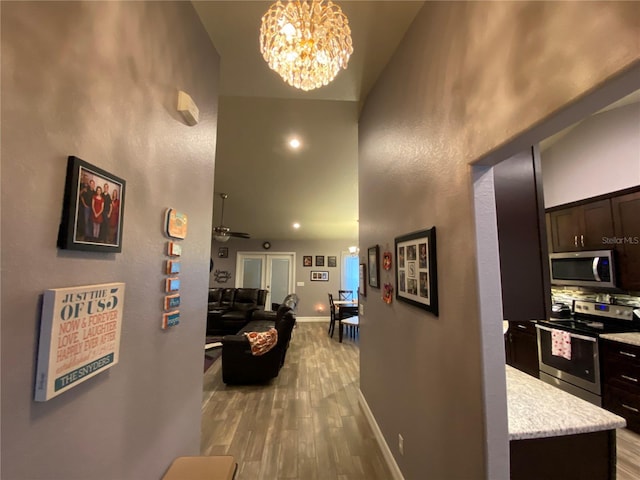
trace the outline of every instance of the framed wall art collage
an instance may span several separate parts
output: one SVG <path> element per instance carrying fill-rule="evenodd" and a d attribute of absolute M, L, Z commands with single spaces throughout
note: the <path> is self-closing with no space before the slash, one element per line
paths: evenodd
<path fill-rule="evenodd" d="M 397 299 L 429 311 L 437 316 L 438 310 L 437 276 L 436 253 L 436 228 L 432 228 L 411 233 L 395 238 L 396 266 L 396 295 Z"/>
<path fill-rule="evenodd" d="M 325 267 L 333 268 L 337 267 L 337 256 L 326 256 L 326 264 L 324 255 L 315 255 L 315 257 L 311 255 L 303 255 L 303 267 L 313 267 L 315 259 L 315 267 Z M 329 271 L 325 270 L 315 270 L 310 272 L 310 281 L 316 281 L 329 282 Z"/>

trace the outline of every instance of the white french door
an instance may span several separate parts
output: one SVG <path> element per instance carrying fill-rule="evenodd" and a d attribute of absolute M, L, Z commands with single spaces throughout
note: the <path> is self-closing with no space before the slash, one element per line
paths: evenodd
<path fill-rule="evenodd" d="M 294 287 L 295 283 L 294 278 L 295 253 L 266 253 L 238 252 L 236 270 L 236 287 L 249 288 L 260 288 L 268 291 L 265 308 L 270 309 L 272 302 L 280 303 L 287 294 L 295 292 Z"/>

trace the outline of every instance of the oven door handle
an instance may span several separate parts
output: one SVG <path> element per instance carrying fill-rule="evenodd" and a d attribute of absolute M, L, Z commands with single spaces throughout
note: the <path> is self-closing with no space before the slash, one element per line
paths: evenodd
<path fill-rule="evenodd" d="M 591 342 L 596 343 L 597 339 L 593 337 L 591 337 L 575 334 L 571 332 L 568 332 L 571 337 L 574 338 Z M 554 329 L 537 324 L 536 328 L 547 331 L 552 332 Z"/>

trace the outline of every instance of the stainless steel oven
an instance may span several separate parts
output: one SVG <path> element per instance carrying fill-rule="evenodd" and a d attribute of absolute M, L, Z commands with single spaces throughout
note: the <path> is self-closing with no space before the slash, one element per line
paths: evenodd
<path fill-rule="evenodd" d="M 555 329 L 541 324 L 537 324 L 538 351 L 539 357 L 540 379 L 599 406 L 601 405 L 600 397 L 601 393 L 598 341 L 598 335 L 579 334 L 574 332 L 566 332 L 570 336 L 571 350 L 570 359 L 552 354 L 552 336 Z"/>
<path fill-rule="evenodd" d="M 633 307 L 584 301 L 574 301 L 572 318 L 540 321 L 536 324 L 537 333 L 540 379 L 601 407 L 601 388 L 599 346 L 599 335 L 605 333 L 617 333 L 639 330 L 638 324 L 633 320 Z M 564 351 L 554 347 L 554 337 L 570 340 L 566 343 L 571 346 Z"/>

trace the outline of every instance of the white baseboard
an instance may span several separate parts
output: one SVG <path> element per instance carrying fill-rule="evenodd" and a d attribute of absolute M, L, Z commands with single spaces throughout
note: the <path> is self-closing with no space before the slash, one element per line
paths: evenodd
<path fill-rule="evenodd" d="M 392 474 L 392 480 L 404 480 L 404 478 L 382 433 L 360 389 L 358 389 L 359 398 L 359 402 L 364 412 L 366 418 L 382 451 L 383 456 Z"/>
<path fill-rule="evenodd" d="M 301 323 L 322 322 L 329 322 L 329 316 L 313 317 L 307 316 L 309 317 L 296 317 L 296 321 Z"/>

